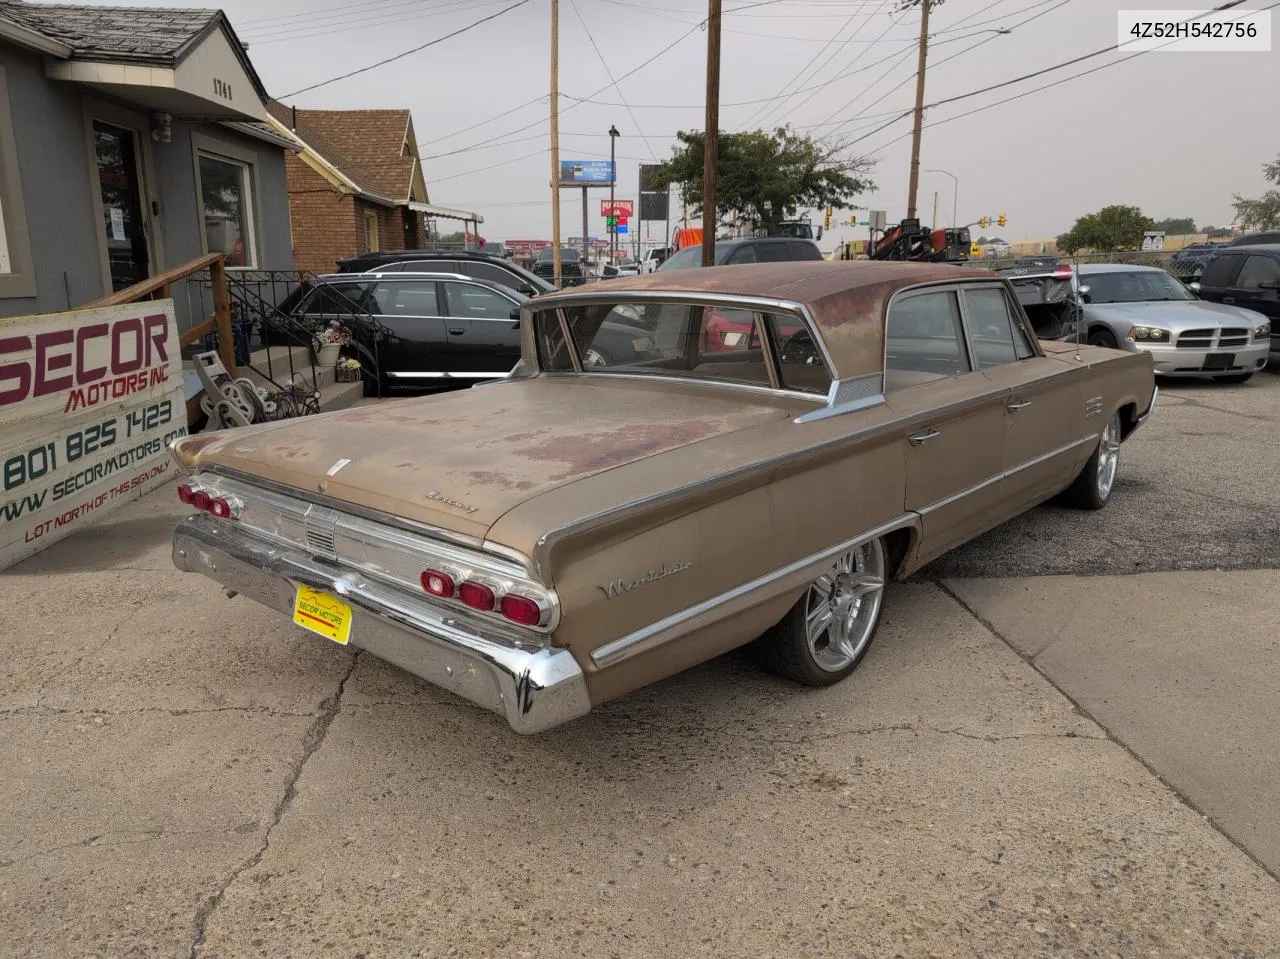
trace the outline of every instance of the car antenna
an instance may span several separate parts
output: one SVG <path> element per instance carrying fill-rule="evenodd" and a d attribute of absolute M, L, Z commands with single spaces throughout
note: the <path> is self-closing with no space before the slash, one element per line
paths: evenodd
<path fill-rule="evenodd" d="M 1084 325 L 1084 305 L 1079 290 L 1079 254 L 1077 250 L 1072 256 L 1072 268 L 1071 287 L 1073 303 L 1075 310 L 1075 334 L 1076 345 L 1075 360 L 1081 363 L 1081 332 Z"/>

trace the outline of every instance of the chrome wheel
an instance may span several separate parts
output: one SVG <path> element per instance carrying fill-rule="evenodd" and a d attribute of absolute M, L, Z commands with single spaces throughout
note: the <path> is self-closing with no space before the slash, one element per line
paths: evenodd
<path fill-rule="evenodd" d="M 582 364 L 584 368 L 591 367 L 603 367 L 609 365 L 604 356 L 594 349 L 589 348 L 582 357 Z"/>
<path fill-rule="evenodd" d="M 855 662 L 870 642 L 876 628 L 885 582 L 885 558 L 882 544 L 879 539 L 862 545 L 838 557 L 829 570 L 811 584 L 805 601 L 805 628 L 807 642 L 814 664 L 824 671 L 839 672 Z"/>
<path fill-rule="evenodd" d="M 1114 484 L 1118 467 L 1118 456 L 1121 443 L 1121 430 L 1119 414 L 1114 413 L 1102 435 L 1098 452 L 1096 478 L 1098 498 L 1102 500 L 1108 499 Z"/>

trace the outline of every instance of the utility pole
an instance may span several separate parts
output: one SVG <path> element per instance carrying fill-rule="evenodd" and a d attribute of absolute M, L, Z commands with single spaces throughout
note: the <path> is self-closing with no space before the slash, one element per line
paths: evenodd
<path fill-rule="evenodd" d="M 590 258 L 590 247 L 588 235 L 589 224 L 588 219 L 588 207 L 589 201 L 588 188 L 585 184 L 582 188 L 582 241 L 583 253 L 582 272 L 585 277 L 587 273 L 588 262 Z"/>
<path fill-rule="evenodd" d="M 716 218 L 716 192 L 717 180 L 721 18 L 721 0 L 709 0 L 706 93 L 706 118 L 704 138 L 703 216 L 702 267 L 714 266 L 715 260 Z"/>
<path fill-rule="evenodd" d="M 613 216 L 613 208 L 615 200 L 616 167 L 616 153 L 615 149 L 616 139 L 620 134 L 615 125 L 611 125 L 608 133 L 610 137 L 610 168 L 611 172 L 610 193 L 610 216 Z M 616 239 L 617 233 L 616 226 L 608 227 L 610 254 L 610 263 L 616 258 Z"/>
<path fill-rule="evenodd" d="M 918 183 L 920 142 L 922 127 L 927 50 L 929 14 L 932 0 L 921 0 L 921 26 L 919 44 L 915 107 L 914 114 L 907 214 L 908 219 L 916 217 L 916 203 Z"/>
<path fill-rule="evenodd" d="M 930 229 L 936 228 L 937 220 L 938 193 L 935 190 L 933 197 L 933 214 L 930 223 Z"/>
<path fill-rule="evenodd" d="M 560 190 L 559 179 L 560 173 L 558 127 L 558 0 L 550 0 L 551 14 L 550 94 L 551 185 L 552 195 L 552 222 L 553 276 L 555 285 L 559 287 L 562 279 L 560 205 Z"/>

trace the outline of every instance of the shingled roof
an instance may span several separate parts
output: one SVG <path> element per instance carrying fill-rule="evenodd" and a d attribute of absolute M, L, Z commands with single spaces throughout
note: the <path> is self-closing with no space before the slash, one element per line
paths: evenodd
<path fill-rule="evenodd" d="M 72 59 L 115 61 L 176 67 L 200 40 L 217 29 L 224 30 L 232 48 L 262 98 L 267 99 L 265 89 L 224 14 L 219 9 L 157 8 L 28 3 L 21 0 L 0 0 L 0 17 L 41 36 L 70 47 Z"/>
<path fill-rule="evenodd" d="M 404 151 L 406 137 L 412 142 L 411 113 L 406 109 L 364 110 L 296 110 L 274 101 L 267 106 L 271 114 L 324 159 L 366 193 L 402 204 L 411 200 L 416 164 L 415 157 Z"/>

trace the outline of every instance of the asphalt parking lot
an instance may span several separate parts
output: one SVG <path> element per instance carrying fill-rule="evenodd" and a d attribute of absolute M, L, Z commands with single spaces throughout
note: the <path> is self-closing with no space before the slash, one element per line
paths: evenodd
<path fill-rule="evenodd" d="M 6 662 L 0 673 L 0 792 L 8 827 L 0 835 L 0 956 L 202 957 L 1003 956 L 1280 956 L 1280 720 L 1273 709 L 1280 676 L 1279 376 L 1266 374 L 1243 386 L 1162 384 L 1161 410 L 1123 451 L 1120 484 L 1108 509 L 1091 515 L 1044 506 L 942 559 L 892 591 L 878 643 L 850 683 L 804 691 L 760 673 L 741 657 L 725 657 L 611 704 L 540 737 L 515 737 L 502 721 L 368 657 L 330 646 L 255 605 L 171 568 L 166 539 L 180 510 L 170 487 L 0 576 Z"/>

